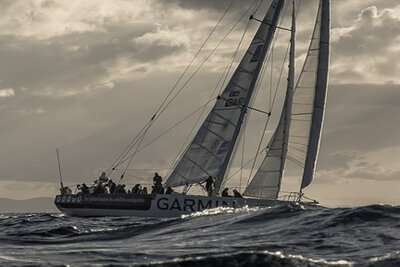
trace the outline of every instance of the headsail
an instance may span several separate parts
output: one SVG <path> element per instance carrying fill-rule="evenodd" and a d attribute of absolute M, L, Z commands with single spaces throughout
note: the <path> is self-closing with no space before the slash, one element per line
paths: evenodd
<path fill-rule="evenodd" d="M 321 132 L 323 121 L 326 99 L 329 59 L 330 8 L 330 0 L 320 0 L 316 23 L 309 48 L 301 74 L 294 93 L 293 100 L 291 120 L 291 128 L 289 138 L 289 143 L 288 158 L 304 168 L 301 189 L 309 185 L 312 181 L 314 176 L 319 148 Z"/>
<path fill-rule="evenodd" d="M 288 140 L 291 121 L 290 120 L 293 92 L 294 87 L 295 67 L 295 6 L 293 2 L 292 23 L 290 46 L 290 51 L 289 68 L 287 89 L 283 108 L 278 125 L 267 147 L 267 153 L 256 174 L 244 192 L 246 196 L 260 197 L 268 199 L 276 199 L 278 196 L 281 184 L 288 147 Z"/>
<path fill-rule="evenodd" d="M 272 199 L 276 199 L 278 196 L 282 179 L 286 156 L 299 165 L 304 168 L 301 190 L 310 184 L 313 178 L 318 154 L 321 131 L 326 99 L 327 83 L 329 59 L 329 31 L 330 27 L 329 18 L 329 0 L 320 0 L 315 26 L 306 59 L 294 92 L 292 92 L 294 75 L 294 38 L 292 30 L 291 47 L 291 58 L 289 66 L 289 74 L 287 91 L 284 106 L 278 126 L 267 147 L 267 153 L 259 169 L 251 182 L 244 192 L 244 195 Z"/>
<path fill-rule="evenodd" d="M 218 191 L 225 173 L 244 119 L 247 107 L 250 101 L 263 61 L 268 50 L 276 29 L 276 25 L 284 3 L 282 0 L 274 0 L 249 47 L 228 84 L 206 119 L 167 180 L 166 184 L 173 187 L 178 186 L 197 183 L 205 180 L 210 175 L 217 178 L 216 185 L 216 191 Z"/>

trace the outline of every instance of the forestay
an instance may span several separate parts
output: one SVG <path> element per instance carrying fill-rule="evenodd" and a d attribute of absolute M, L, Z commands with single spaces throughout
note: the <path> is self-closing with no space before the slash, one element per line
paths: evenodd
<path fill-rule="evenodd" d="M 264 59 L 267 52 L 276 29 L 276 25 L 285 1 L 278 0 L 274 0 L 271 5 L 248 49 L 223 92 L 204 122 L 199 129 L 193 140 L 189 145 L 181 157 L 168 179 L 166 184 L 173 187 L 188 184 L 192 184 L 204 181 L 210 175 L 217 178 L 216 186 L 217 191 L 225 173 L 244 119 L 245 113 L 253 92 Z"/>

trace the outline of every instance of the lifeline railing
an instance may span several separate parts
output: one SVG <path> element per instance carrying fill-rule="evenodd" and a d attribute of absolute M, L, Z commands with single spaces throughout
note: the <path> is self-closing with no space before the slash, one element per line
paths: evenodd
<path fill-rule="evenodd" d="M 299 202 L 303 199 L 305 199 L 313 203 L 318 204 L 318 201 L 315 200 L 308 197 L 304 196 L 304 193 L 299 192 L 281 191 L 280 192 L 281 195 L 276 199 L 278 200 L 292 202 Z M 264 196 L 263 194 L 265 189 L 266 190 L 271 189 L 271 187 L 256 187 L 252 189 L 257 189 L 259 192 L 256 196 L 252 196 L 264 199 L 273 199 L 276 197 L 274 196 Z M 233 186 L 228 188 L 232 191 L 234 189 L 238 190 L 240 192 L 244 192 L 245 189 L 251 189 L 253 188 L 251 188 L 243 187 Z M 143 187 L 147 187 L 148 192 L 150 193 L 153 185 L 151 184 L 145 183 L 141 183 L 143 184 L 139 184 Z M 74 185 L 65 186 L 70 188 L 74 193 L 75 194 L 79 191 L 76 186 L 78 185 L 76 184 L 72 184 Z M 127 184 L 126 185 L 126 191 L 130 190 L 132 186 L 136 184 L 137 183 L 129 183 Z M 204 192 L 206 192 L 204 186 L 200 186 Z M 88 185 L 91 189 L 94 185 Z"/>

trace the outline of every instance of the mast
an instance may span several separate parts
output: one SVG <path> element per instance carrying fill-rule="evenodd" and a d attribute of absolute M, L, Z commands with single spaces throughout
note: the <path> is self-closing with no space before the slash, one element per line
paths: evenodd
<path fill-rule="evenodd" d="M 308 143 L 307 154 L 305 162 L 303 176 L 300 191 L 311 183 L 315 174 L 316 167 L 320 144 L 324 116 L 326 103 L 329 61 L 330 27 L 330 0 L 320 0 L 320 29 L 318 63 L 317 75 L 316 79 L 315 92 L 311 124 Z"/>
<path fill-rule="evenodd" d="M 268 199 L 277 199 L 280 189 L 283 176 L 288 149 L 288 143 L 291 124 L 291 117 L 293 101 L 293 97 L 295 73 L 295 35 L 296 29 L 295 14 L 295 4 L 293 0 L 292 19 L 289 56 L 288 73 L 287 85 L 284 103 L 279 122 L 272 137 L 267 146 L 267 153 L 257 172 L 243 194 L 247 196 L 267 198 Z"/>
<path fill-rule="evenodd" d="M 61 190 L 63 191 L 64 188 L 63 183 L 61 168 L 60 161 L 59 152 L 58 148 L 56 148 L 57 160 L 58 164 L 58 168 L 59 172 L 60 182 Z"/>
<path fill-rule="evenodd" d="M 296 19 L 296 15 L 295 4 L 294 0 L 292 2 L 292 19 L 291 34 L 290 43 L 289 62 L 288 81 L 284 109 L 284 127 L 283 134 L 282 151 L 280 171 L 280 176 L 277 193 L 278 195 L 280 190 L 283 176 L 284 176 L 284 171 L 285 165 L 288 149 L 288 144 L 291 122 L 291 118 L 293 98 L 294 85 L 295 75 L 295 49 Z"/>
<path fill-rule="evenodd" d="M 271 22 L 267 20 L 268 15 L 269 11 L 266 15 L 262 23 L 269 24 L 269 30 L 266 39 L 262 48 L 261 54 L 256 68 L 254 72 L 254 75 L 248 90 L 249 92 L 245 100 L 245 104 L 242 106 L 242 111 L 238 121 L 238 125 L 235 130 L 233 134 L 232 142 L 230 146 L 228 151 L 228 155 L 223 162 L 221 166 L 220 172 L 216 178 L 214 188 L 212 195 L 217 195 L 220 189 L 231 158 L 233 152 L 235 147 L 235 144 L 241 130 L 241 125 L 243 124 L 249 103 L 257 81 L 260 72 L 266 55 L 268 51 L 270 46 L 276 30 L 279 17 L 285 1 L 283 0 L 281 1 L 275 1 L 271 3 L 271 8 L 276 8 L 276 12 L 274 14 Z M 260 28 L 264 26 L 261 24 Z"/>

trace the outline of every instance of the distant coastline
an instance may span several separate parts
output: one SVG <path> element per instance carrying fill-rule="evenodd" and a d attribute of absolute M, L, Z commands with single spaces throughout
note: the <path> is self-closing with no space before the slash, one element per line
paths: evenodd
<path fill-rule="evenodd" d="M 54 204 L 54 199 L 49 197 L 37 197 L 39 198 L 34 198 L 23 200 L 17 200 L 6 198 L 0 198 L 0 213 L 43 213 L 59 213 Z"/>

